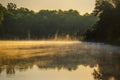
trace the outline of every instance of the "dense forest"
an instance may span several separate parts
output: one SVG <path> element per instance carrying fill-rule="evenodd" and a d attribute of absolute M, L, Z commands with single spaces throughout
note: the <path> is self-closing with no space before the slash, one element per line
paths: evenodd
<path fill-rule="evenodd" d="M 8 3 L 8 4 L 5 8 L 1 3 L 0 6 L 0 38 L 1 40 L 10 39 L 14 40 L 27 39 L 55 39 L 59 38 L 62 39 L 66 38 L 75 39 L 81 39 L 83 38 L 88 41 L 101 42 L 106 42 L 114 44 L 120 44 L 120 0 L 96 0 L 95 8 L 93 12 L 90 14 L 87 13 L 83 15 L 80 15 L 78 11 L 74 10 L 71 9 L 67 11 L 59 10 L 41 10 L 37 12 L 35 12 L 26 8 L 20 7 L 21 8 L 17 8 L 17 5 L 13 3 Z"/>
<path fill-rule="evenodd" d="M 93 26 L 88 29 L 86 33 L 86 40 L 90 41 L 103 42 L 114 44 L 120 45 L 120 0 L 96 0 L 95 9 L 93 13 L 94 15 L 99 17 L 100 20 Z"/>
<path fill-rule="evenodd" d="M 55 38 L 57 39 L 58 37 L 62 39 L 66 38 L 67 36 L 67 39 L 76 39 L 76 38 L 80 39 L 89 27 L 96 23 L 96 22 L 98 19 L 98 18 L 92 15 L 87 13 L 83 15 L 80 15 L 78 11 L 70 9 L 71 10 L 66 11 L 58 10 L 59 11 L 53 10 L 40 10 L 39 12 L 35 12 L 26 8 L 20 7 L 21 8 L 17 8 L 17 5 L 13 3 L 8 3 L 7 7 L 2 6 L 2 4 L 0 4 L 0 39 L 4 40 L 7 39 L 17 40 L 24 39 L 51 39 Z"/>

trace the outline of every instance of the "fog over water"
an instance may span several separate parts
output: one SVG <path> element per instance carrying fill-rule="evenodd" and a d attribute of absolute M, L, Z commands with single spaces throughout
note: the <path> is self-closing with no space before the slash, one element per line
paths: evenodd
<path fill-rule="evenodd" d="M 119 80 L 120 72 L 120 62 L 119 64 L 120 58 L 120 47 L 116 46 L 109 45 L 101 43 L 82 42 L 78 41 L 0 41 L 0 80 L 31 80 L 35 79 L 50 80 L 48 79 L 55 80 L 74 80 L 72 79 L 79 80 Z"/>

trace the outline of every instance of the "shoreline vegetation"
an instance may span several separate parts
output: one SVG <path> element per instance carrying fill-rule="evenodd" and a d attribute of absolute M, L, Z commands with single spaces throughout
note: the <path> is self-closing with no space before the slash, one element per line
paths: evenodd
<path fill-rule="evenodd" d="M 15 39 L 17 38 L 13 39 L 0 39 L 0 41 L 13 41 L 11 40 L 16 41 L 83 41 L 84 39 L 84 37 L 80 37 L 79 39 L 75 37 L 71 37 L 71 36 L 67 34 L 66 36 L 59 36 L 55 34 L 56 35 L 52 38 L 50 38 L 46 39 L 48 38 L 44 38 L 40 39 L 42 38 L 38 39 L 31 39 L 30 37 L 25 39 Z"/>
<path fill-rule="evenodd" d="M 94 12 L 93 10 L 94 15 L 95 15 L 99 17 L 99 21 L 96 22 L 92 28 L 89 28 L 86 33 L 85 36 L 86 34 L 86 39 L 85 39 L 86 41 L 101 42 L 108 43 L 114 45 L 120 45 L 120 21 L 119 23 L 120 19 L 120 0 L 96 0 L 95 7 Z"/>
<path fill-rule="evenodd" d="M 17 8 L 17 5 L 13 3 L 8 3 L 7 7 L 2 6 L 2 3 L 0 6 L 0 39 L 3 40 L 37 40 L 41 39 L 47 40 L 45 39 L 52 40 L 81 40 L 83 39 L 83 35 L 89 27 L 90 26 L 94 25 L 98 19 L 99 18 L 91 14 L 85 13 L 84 15 L 80 15 L 78 11 L 77 10 L 73 10 L 71 9 L 66 11 L 60 10 L 40 10 L 39 12 L 35 12 L 26 8 L 20 7 L 21 8 Z"/>
<path fill-rule="evenodd" d="M 69 41 L 75 40 L 93 42 L 98 42 L 110 44 L 115 45 L 120 45 L 120 4 L 120 0 L 96 0 L 95 5 L 94 11 L 90 14 L 86 13 L 84 15 L 80 15 L 80 14 L 77 10 L 73 10 L 71 9 L 66 11 L 60 10 L 40 10 L 39 12 L 35 12 L 26 8 L 20 7 L 21 8 L 17 8 L 17 5 L 13 3 L 8 3 L 7 7 L 2 6 L 2 4 L 0 4 L 0 40 L 52 40 L 56 41 L 63 40 Z"/>

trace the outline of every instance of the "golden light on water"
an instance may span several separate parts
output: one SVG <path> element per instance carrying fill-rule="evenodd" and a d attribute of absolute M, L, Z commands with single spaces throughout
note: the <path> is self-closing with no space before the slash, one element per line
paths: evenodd
<path fill-rule="evenodd" d="M 62 48 L 63 46 L 70 45 L 74 44 L 81 43 L 80 41 L 56 41 L 50 40 L 52 41 L 46 40 L 46 41 L 45 40 L 41 41 L 0 41 L 0 53 L 5 53 L 1 55 L 4 55 L 2 56 L 9 55 L 9 57 L 13 58 L 13 57 L 17 58 L 21 58 L 17 56 L 25 57 L 38 56 L 52 55 L 56 53 L 57 53 L 58 49 Z M 35 53 L 40 53 L 38 54 L 33 54 Z M 53 47 L 57 47 L 56 49 Z"/>
<path fill-rule="evenodd" d="M 82 43 L 79 41 L 61 41 L 63 40 L 59 41 L 51 41 L 53 40 L 49 41 L 50 40 L 46 41 L 48 40 L 45 41 L 45 40 L 41 41 L 0 41 L 0 46 L 10 45 L 8 46 L 13 45 L 11 46 L 16 45 L 34 45 L 47 44 L 69 44 Z"/>
<path fill-rule="evenodd" d="M 48 79 L 55 80 L 75 80 L 73 79 L 80 80 L 78 79 L 83 80 L 94 80 L 94 79 L 91 73 L 91 72 L 95 71 L 93 70 L 97 68 L 98 67 L 92 68 L 91 69 L 88 65 L 88 67 L 85 67 L 81 65 L 77 67 L 79 68 L 77 70 L 73 71 L 70 73 L 70 71 L 63 69 L 60 70 L 60 71 L 56 69 L 55 70 L 51 69 L 48 71 L 44 69 L 42 70 L 43 69 L 39 69 L 35 66 L 34 65 L 34 70 L 28 72 L 26 76 L 30 76 L 31 79 L 34 79 L 36 77 L 37 79 L 40 75 L 44 75 L 40 77 L 42 78 L 40 79 L 46 80 L 50 80 Z M 31 73 L 33 74 L 28 74 Z"/>
<path fill-rule="evenodd" d="M 112 47 L 108 45 L 106 45 L 95 43 L 86 42 L 74 41 L 48 41 L 42 40 L 44 41 L 0 41 L 0 69 L 2 69 L 0 76 L 0 80 L 8 80 L 6 79 L 13 80 L 20 80 L 25 77 L 26 77 L 27 80 L 32 80 L 36 79 L 49 80 L 47 79 L 56 80 L 95 80 L 95 78 L 101 79 L 103 77 L 104 80 L 104 73 L 110 73 L 111 75 L 107 77 L 109 78 L 106 80 L 114 80 L 117 78 L 114 76 L 119 74 L 119 61 L 120 60 L 115 57 L 120 55 L 120 54 L 112 55 L 111 52 L 116 53 L 116 52 L 120 53 L 119 48 Z M 15 74 L 15 76 L 13 78 L 9 79 L 9 77 L 5 77 L 10 74 Z M 112 69 L 113 65 L 117 68 Z M 116 59 L 118 62 L 116 63 L 115 64 Z M 21 77 L 19 76 L 24 75 Z M 110 64 L 108 63 L 109 61 L 110 63 Z M 102 61 L 101 59 L 102 56 Z"/>

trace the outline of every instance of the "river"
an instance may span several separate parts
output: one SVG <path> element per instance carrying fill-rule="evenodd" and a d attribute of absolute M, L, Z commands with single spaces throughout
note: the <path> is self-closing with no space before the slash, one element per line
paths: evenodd
<path fill-rule="evenodd" d="M 76 41 L 0 41 L 0 80 L 120 80 L 120 47 L 101 43 L 84 42 Z"/>

